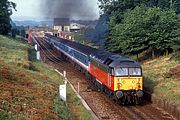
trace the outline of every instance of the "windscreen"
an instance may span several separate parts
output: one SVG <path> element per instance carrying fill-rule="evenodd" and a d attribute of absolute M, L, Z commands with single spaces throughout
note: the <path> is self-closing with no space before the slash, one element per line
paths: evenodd
<path fill-rule="evenodd" d="M 116 68 L 115 71 L 115 76 L 140 76 L 141 74 L 141 68 Z"/>
<path fill-rule="evenodd" d="M 141 74 L 141 68 L 129 68 L 129 75 L 136 76 L 142 75 Z"/>
<path fill-rule="evenodd" d="M 128 76 L 128 68 L 117 68 L 115 71 L 115 75 L 118 76 Z"/>

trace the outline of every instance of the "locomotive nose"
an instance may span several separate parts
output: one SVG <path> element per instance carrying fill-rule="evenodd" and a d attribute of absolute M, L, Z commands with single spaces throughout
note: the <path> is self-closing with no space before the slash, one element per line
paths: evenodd
<path fill-rule="evenodd" d="M 141 91 L 137 91 L 136 95 L 138 96 L 136 97 L 141 97 L 145 94 Z"/>

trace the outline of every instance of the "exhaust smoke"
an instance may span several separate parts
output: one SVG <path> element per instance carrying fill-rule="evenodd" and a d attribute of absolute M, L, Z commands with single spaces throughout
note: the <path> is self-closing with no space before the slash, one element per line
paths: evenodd
<path fill-rule="evenodd" d="M 45 18 L 67 18 L 79 20 L 89 20 L 98 19 L 99 15 L 98 10 L 97 0 L 42 0 L 41 4 L 42 8 L 42 14 L 43 14 Z"/>

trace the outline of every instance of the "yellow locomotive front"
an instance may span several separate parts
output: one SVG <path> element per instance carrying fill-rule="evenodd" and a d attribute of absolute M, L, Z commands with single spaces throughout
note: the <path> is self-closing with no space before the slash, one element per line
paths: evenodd
<path fill-rule="evenodd" d="M 123 103 L 137 103 L 137 104 L 141 103 L 143 95 L 143 82 L 142 71 L 141 67 L 134 67 L 130 66 L 132 67 L 121 67 L 115 68 L 114 73 L 114 88 L 115 94 L 119 101 L 121 101 Z"/>

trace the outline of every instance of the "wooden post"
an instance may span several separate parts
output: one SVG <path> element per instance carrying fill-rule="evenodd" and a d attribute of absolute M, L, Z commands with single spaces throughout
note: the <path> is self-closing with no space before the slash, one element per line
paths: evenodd
<path fill-rule="evenodd" d="M 41 51 L 36 51 L 36 59 L 39 60 L 41 59 L 40 52 Z"/>
<path fill-rule="evenodd" d="M 63 71 L 64 78 L 66 78 L 66 71 Z"/>
<path fill-rule="evenodd" d="M 67 83 L 66 71 L 63 71 L 63 75 L 65 80 L 64 79 L 66 85 Z"/>

